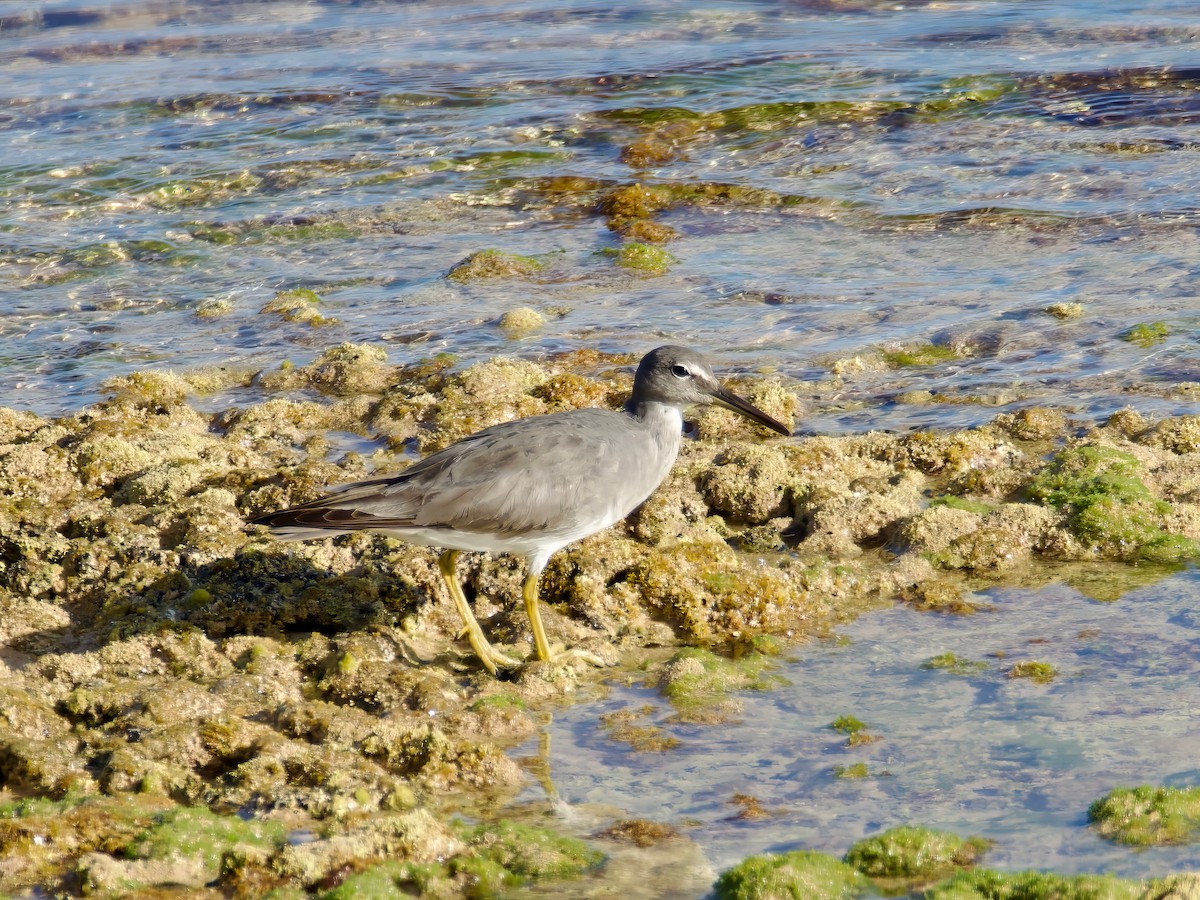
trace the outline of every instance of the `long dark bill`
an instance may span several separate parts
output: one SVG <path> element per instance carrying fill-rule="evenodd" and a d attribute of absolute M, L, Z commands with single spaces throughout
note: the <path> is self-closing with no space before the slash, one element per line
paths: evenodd
<path fill-rule="evenodd" d="M 716 403 L 741 414 L 785 436 L 789 436 L 791 432 L 789 428 L 765 413 L 746 400 L 722 387 L 712 395 Z"/>

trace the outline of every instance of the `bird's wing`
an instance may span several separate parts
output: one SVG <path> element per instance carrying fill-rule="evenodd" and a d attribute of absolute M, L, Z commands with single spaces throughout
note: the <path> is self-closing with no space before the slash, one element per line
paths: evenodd
<path fill-rule="evenodd" d="M 264 524 L 337 529 L 441 528 L 513 536 L 574 531 L 597 519 L 614 522 L 642 502 L 654 484 L 634 499 L 629 487 L 642 479 L 628 477 L 630 464 L 637 461 L 631 443 L 639 437 L 626 415 L 606 410 L 579 410 L 501 424 L 477 433 L 425 459 L 396 476 L 340 485 L 324 498 L 255 520 Z"/>

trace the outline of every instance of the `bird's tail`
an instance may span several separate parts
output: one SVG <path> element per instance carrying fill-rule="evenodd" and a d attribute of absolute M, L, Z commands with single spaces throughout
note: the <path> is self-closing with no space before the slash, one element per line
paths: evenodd
<path fill-rule="evenodd" d="M 356 529 L 339 528 L 321 524 L 317 524 L 312 521 L 312 511 L 304 508 L 292 508 L 259 515 L 247 521 L 251 525 L 262 525 L 270 528 L 274 536 L 283 541 L 298 541 L 335 536 L 350 533 Z"/>

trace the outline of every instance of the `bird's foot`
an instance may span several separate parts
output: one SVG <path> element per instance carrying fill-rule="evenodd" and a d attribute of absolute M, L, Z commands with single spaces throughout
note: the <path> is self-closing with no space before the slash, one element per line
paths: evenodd
<path fill-rule="evenodd" d="M 474 629 L 468 626 L 458 633 L 457 639 L 467 638 L 476 656 L 484 666 L 493 676 L 497 676 L 500 670 L 514 670 L 524 665 L 524 661 L 519 660 L 496 649 L 486 638 L 476 624 Z"/>
<path fill-rule="evenodd" d="M 550 649 L 550 660 L 557 663 L 577 659 L 599 668 L 605 668 L 615 664 L 590 651 L 577 647 L 566 649 L 562 643 L 554 643 Z"/>

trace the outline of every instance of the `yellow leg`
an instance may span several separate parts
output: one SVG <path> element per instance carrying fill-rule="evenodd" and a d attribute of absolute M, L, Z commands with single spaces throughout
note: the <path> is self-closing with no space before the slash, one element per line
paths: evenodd
<path fill-rule="evenodd" d="M 527 612 L 532 626 L 537 654 L 540 660 L 549 660 L 551 656 L 550 646 L 547 639 L 540 614 L 538 602 L 538 576 L 531 574 L 526 577 L 523 587 L 523 594 Z"/>
<path fill-rule="evenodd" d="M 459 554 L 458 550 L 448 550 L 439 556 L 439 569 L 465 625 L 468 639 L 477 656 L 494 677 L 499 667 L 508 668 L 517 668 L 521 663 L 494 649 L 487 640 L 472 612 L 456 576 L 456 562 Z"/>

